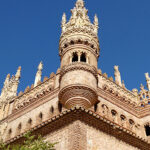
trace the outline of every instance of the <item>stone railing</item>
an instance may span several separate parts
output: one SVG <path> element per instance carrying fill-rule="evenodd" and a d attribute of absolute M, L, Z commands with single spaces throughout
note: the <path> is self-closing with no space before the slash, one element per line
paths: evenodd
<path fill-rule="evenodd" d="M 56 74 L 52 74 L 50 78 L 45 77 L 43 83 L 39 83 L 38 86 L 37 86 L 34 88 L 33 89 L 31 85 L 31 88 L 27 87 L 24 92 L 25 93 L 21 92 L 20 92 L 18 96 L 15 100 L 14 103 L 15 103 L 14 105 L 13 112 L 18 110 L 28 105 L 34 101 L 39 98 L 43 95 L 44 95 L 48 92 L 52 91 L 54 89 L 55 75 Z"/>
<path fill-rule="evenodd" d="M 134 93 L 128 90 L 124 87 L 122 87 L 115 83 L 115 80 L 114 82 L 112 77 L 108 78 L 106 73 L 102 74 L 100 70 L 98 72 L 98 87 L 102 89 L 106 90 L 115 95 L 116 95 L 116 96 L 121 98 L 121 101 L 124 101 L 138 106 L 138 102 L 139 103 L 137 98 L 138 97 L 134 95 Z"/>

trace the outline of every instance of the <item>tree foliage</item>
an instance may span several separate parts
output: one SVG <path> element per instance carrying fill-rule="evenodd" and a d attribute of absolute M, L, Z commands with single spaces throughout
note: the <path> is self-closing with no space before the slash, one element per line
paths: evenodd
<path fill-rule="evenodd" d="M 22 144 L 10 145 L 6 145 L 5 143 L 1 143 L 0 146 L 0 150 L 55 150 L 55 148 L 54 148 L 56 143 L 50 143 L 44 140 L 46 139 L 42 138 L 44 137 L 38 136 L 36 139 L 34 135 L 30 135 L 32 134 L 29 132 L 25 134 L 24 137 L 25 139 L 23 143 Z"/>

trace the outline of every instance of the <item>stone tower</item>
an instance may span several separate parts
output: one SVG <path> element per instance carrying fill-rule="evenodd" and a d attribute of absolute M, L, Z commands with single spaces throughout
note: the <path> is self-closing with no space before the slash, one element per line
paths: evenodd
<path fill-rule="evenodd" d="M 63 13 L 62 22 L 62 33 L 60 38 L 59 49 L 59 53 L 61 60 L 60 86 L 59 99 L 62 104 L 67 108 L 70 108 L 76 106 L 80 106 L 86 108 L 88 108 L 94 105 L 97 101 L 97 85 L 98 81 L 97 74 L 97 62 L 99 55 L 99 42 L 97 34 L 98 32 L 98 19 L 96 15 L 95 15 L 94 19 L 94 23 L 92 24 L 88 16 L 88 10 L 84 7 L 84 3 L 83 0 L 77 0 L 75 6 L 71 11 L 72 15 L 69 21 L 67 23 L 66 19 L 66 15 L 64 14 Z"/>
<path fill-rule="evenodd" d="M 38 67 L 34 83 L 26 88 L 23 93 L 21 90 L 18 95 L 17 89 L 21 75 L 21 67 L 18 68 L 16 75 L 12 76 L 12 77 L 8 74 L 5 80 L 0 97 L 0 140 L 3 140 L 7 144 L 12 144 L 24 142 L 23 134 L 29 131 L 36 135 L 41 135 L 44 139 L 53 143 L 57 143 L 55 147 L 56 150 L 129 150 L 150 150 L 150 80 L 149 73 L 145 74 L 147 84 L 147 88 L 146 90 L 142 84 L 140 90 L 134 89 L 131 91 L 127 89 L 121 77 L 121 73 L 119 70 L 119 66 L 114 66 L 114 78 L 109 76 L 97 67 L 97 63 L 99 55 L 98 26 L 98 17 L 95 15 L 93 24 L 91 23 L 87 14 L 87 10 L 84 6 L 83 0 L 77 0 L 75 7 L 71 10 L 72 15 L 69 21 L 67 23 L 66 15 L 63 13 L 62 22 L 62 32 L 59 45 L 59 52 L 61 60 L 61 66 L 56 73 L 51 73 L 49 77 L 45 77 L 42 81 L 42 75 L 43 63 L 41 62 Z"/>

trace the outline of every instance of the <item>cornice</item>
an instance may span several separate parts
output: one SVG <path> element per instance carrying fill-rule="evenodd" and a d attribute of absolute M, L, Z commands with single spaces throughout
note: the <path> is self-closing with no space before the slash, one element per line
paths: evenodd
<path fill-rule="evenodd" d="M 93 66 L 91 66 L 88 64 L 80 62 L 73 62 L 72 64 L 65 66 L 61 68 L 60 77 L 60 82 L 64 74 L 70 71 L 78 70 L 82 70 L 87 71 L 93 74 L 97 80 L 97 69 Z"/>
<path fill-rule="evenodd" d="M 130 91 L 125 88 L 122 87 L 117 84 L 113 81 L 112 81 L 107 77 L 104 75 L 106 73 L 102 74 L 99 73 L 98 75 L 100 76 L 103 82 L 102 85 L 103 88 L 106 88 L 106 90 L 111 90 L 113 94 L 114 92 L 115 94 L 115 92 L 122 96 L 124 96 L 126 99 L 127 100 L 130 102 L 128 103 L 133 103 L 131 104 L 136 105 L 138 106 L 137 99 L 137 97 Z M 129 98 L 130 100 L 128 100 Z"/>
<path fill-rule="evenodd" d="M 75 45 L 70 45 L 66 48 L 63 49 L 63 52 L 60 53 L 61 59 L 68 51 L 72 51 L 80 49 L 82 50 L 83 48 L 83 50 L 91 52 L 98 60 L 99 54 L 100 53 L 96 54 L 96 53 L 93 48 L 92 48 L 89 46 L 82 44 L 73 44 Z"/>
<path fill-rule="evenodd" d="M 150 115 L 150 105 L 147 105 L 143 107 L 133 104 L 135 103 L 130 103 L 130 101 L 129 100 L 124 98 L 123 96 L 119 95 L 116 94 L 118 93 L 113 93 L 111 90 L 110 88 L 110 90 L 106 89 L 105 90 L 100 88 L 98 88 L 98 96 L 99 96 L 110 102 L 115 105 L 122 109 L 138 118 L 142 118 Z"/>
<path fill-rule="evenodd" d="M 16 99 L 14 99 L 14 105 L 13 112 L 19 110 L 19 109 L 24 107 L 28 105 L 43 95 L 45 95 L 47 93 L 52 92 L 50 91 L 54 90 L 54 88 L 55 76 L 52 76 L 54 77 L 48 79 L 42 83 L 41 83 L 37 86 L 35 88 L 31 89 L 24 93 L 20 96 L 16 97 Z"/>
<path fill-rule="evenodd" d="M 21 116 L 34 109 L 47 102 L 58 96 L 59 88 L 56 89 L 50 92 L 44 93 L 46 94 L 40 95 L 42 96 L 36 99 L 34 99 L 34 101 L 26 106 L 19 109 L 20 110 L 15 111 L 7 117 L 5 121 L 8 121 L 9 122 L 16 119 Z"/>
<path fill-rule="evenodd" d="M 64 38 L 69 35 L 82 34 L 88 36 L 86 35 L 91 36 L 95 39 L 98 39 L 97 34 L 95 34 L 92 32 L 90 31 L 92 30 L 88 30 L 84 28 L 78 28 L 72 27 L 71 29 L 67 29 L 69 30 L 67 31 L 61 35 L 60 40 L 61 42 L 62 38 Z"/>
<path fill-rule="evenodd" d="M 98 96 L 99 96 L 110 102 L 115 105 L 129 113 L 137 117 L 139 117 L 139 115 L 137 113 L 137 108 L 135 107 L 132 106 L 134 105 L 127 103 L 129 102 L 123 101 L 122 97 L 118 97 L 117 95 L 111 94 L 111 92 L 106 91 L 102 90 L 104 89 L 98 88 Z"/>
<path fill-rule="evenodd" d="M 104 118 L 101 116 L 90 110 L 85 109 L 80 107 L 76 107 L 71 109 L 63 111 L 62 113 L 51 118 L 32 128 L 29 130 L 34 134 L 40 134 L 43 136 L 55 131 L 56 130 L 57 130 L 76 120 L 79 120 L 95 128 L 113 136 L 120 140 L 121 140 L 131 145 L 141 149 L 144 150 L 149 150 L 150 148 L 150 144 L 145 139 L 138 136 L 136 134 L 129 130 L 125 128 L 120 126 L 113 122 L 108 120 L 109 119 Z M 24 133 L 21 134 L 13 138 L 6 141 L 7 144 L 16 142 L 21 141 L 24 134 Z"/>

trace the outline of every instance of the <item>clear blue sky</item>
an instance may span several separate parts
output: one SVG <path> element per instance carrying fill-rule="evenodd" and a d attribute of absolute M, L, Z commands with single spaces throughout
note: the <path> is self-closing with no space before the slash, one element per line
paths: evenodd
<path fill-rule="evenodd" d="M 18 66 L 22 66 L 22 76 L 19 90 L 22 90 L 33 83 L 39 62 L 42 60 L 44 64 L 43 76 L 49 76 L 50 73 L 56 71 L 60 64 L 60 60 L 58 54 L 58 44 L 61 31 L 60 24 L 63 12 L 67 13 L 67 20 L 70 16 L 70 11 L 74 6 L 76 0 L 4 0 L 0 0 L 0 87 L 1 89 L 7 73 L 15 74 Z M 113 65 L 119 65 L 122 78 L 125 82 L 127 89 L 139 88 L 141 82 L 146 85 L 144 73 L 146 72 L 150 72 L 150 60 L 149 62 L 150 54 L 150 0 L 85 0 L 86 7 L 89 11 L 89 15 L 92 22 L 95 12 L 98 16 L 100 24 L 99 35 L 101 52 L 98 64 L 99 67 L 110 76 L 113 76 Z"/>

